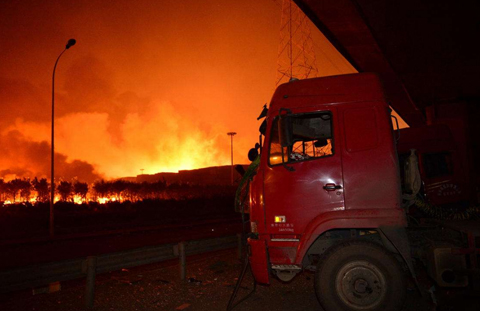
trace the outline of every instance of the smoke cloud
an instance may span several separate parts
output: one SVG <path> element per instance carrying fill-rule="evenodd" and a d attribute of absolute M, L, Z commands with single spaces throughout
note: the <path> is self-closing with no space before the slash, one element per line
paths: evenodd
<path fill-rule="evenodd" d="M 60 96 L 62 104 L 72 102 L 76 105 L 65 105 L 55 120 L 55 145 L 60 154 L 56 155 L 56 175 L 65 178 L 76 177 L 81 180 L 91 181 L 103 175 L 114 177 L 140 174 L 141 168 L 147 173 L 154 173 L 162 171 L 171 171 L 226 164 L 229 159 L 225 144 L 227 129 L 221 126 L 203 123 L 194 116 L 182 115 L 168 102 L 156 102 L 138 97 L 135 93 L 129 92 L 116 95 L 105 79 L 97 76 L 96 80 L 105 87 L 92 92 L 84 97 L 74 89 Z M 6 126 L 1 137 L 1 166 L 10 168 L 0 171 L 0 176 L 13 175 L 24 177 L 47 176 L 50 168 L 50 146 L 49 142 L 50 126 L 48 122 L 17 118 L 13 124 Z M 15 102 L 11 100 L 11 106 L 15 106 Z"/>
<path fill-rule="evenodd" d="M 75 37 L 77 44 L 64 53 L 58 64 L 55 81 L 55 150 L 56 176 L 66 179 L 75 178 L 86 181 L 136 175 L 178 170 L 230 164 L 230 137 L 225 133 L 233 131 L 238 133 L 234 138 L 234 163 L 248 163 L 246 154 L 258 139 L 259 122 L 255 121 L 263 105 L 268 102 L 274 89 L 281 8 L 273 1 L 166 1 L 144 0 L 136 1 L 120 0 L 115 2 L 78 0 L 73 2 L 24 0 L 20 1 L 6 1 L 0 12 L 0 59 L 4 60 L 0 69 L 0 177 L 48 177 L 50 168 L 51 85 L 53 65 L 68 39 Z M 333 74 L 352 69 L 336 55 L 320 35 L 323 55 L 335 62 L 321 65 L 321 75 Z"/>
<path fill-rule="evenodd" d="M 44 178 L 49 178 L 51 149 L 47 142 L 36 142 L 28 140 L 18 131 L 13 130 L 4 135 L 0 135 L 0 153 L 2 156 L 0 162 L 0 177 L 7 180 L 15 178 L 31 178 L 35 177 Z M 62 179 L 69 180 L 76 179 L 88 182 L 92 182 L 102 177 L 95 172 L 94 166 L 84 161 L 78 160 L 69 161 L 66 155 L 55 153 L 55 164 L 56 176 L 61 176 Z"/>

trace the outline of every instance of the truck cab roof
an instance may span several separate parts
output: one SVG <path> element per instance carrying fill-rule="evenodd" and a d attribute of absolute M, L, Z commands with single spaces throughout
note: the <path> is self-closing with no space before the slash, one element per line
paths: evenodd
<path fill-rule="evenodd" d="M 292 109 L 296 109 L 304 107 L 311 107 L 312 105 L 339 104 L 351 102 L 385 100 L 385 94 L 383 93 L 382 84 L 378 76 L 373 73 L 361 73 L 359 74 L 353 74 L 323 77 L 303 80 L 296 80 L 280 85 L 277 89 L 272 98 L 270 105 L 269 112 L 277 115 L 280 108 Z"/>

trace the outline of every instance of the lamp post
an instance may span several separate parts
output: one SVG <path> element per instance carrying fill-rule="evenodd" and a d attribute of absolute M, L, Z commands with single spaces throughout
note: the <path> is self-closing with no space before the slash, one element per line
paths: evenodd
<path fill-rule="evenodd" d="M 61 52 L 56 61 L 54 66 L 52 78 L 52 113 L 51 136 L 51 187 L 50 206 L 49 229 L 50 236 L 54 236 L 54 193 L 55 189 L 54 176 L 54 98 L 55 76 L 55 71 L 59 60 L 65 51 L 77 43 L 75 39 L 70 39 L 67 43 L 65 49 Z"/>
<path fill-rule="evenodd" d="M 234 184 L 233 162 L 233 136 L 237 134 L 236 132 L 228 132 L 227 135 L 231 136 L 231 182 L 232 186 Z"/>

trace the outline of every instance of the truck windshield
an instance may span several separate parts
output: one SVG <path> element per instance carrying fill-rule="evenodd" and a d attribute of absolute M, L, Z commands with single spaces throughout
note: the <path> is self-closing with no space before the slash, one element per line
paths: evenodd
<path fill-rule="evenodd" d="M 310 114 L 294 115 L 291 116 L 293 132 L 293 146 L 283 147 L 283 162 L 295 162 L 325 157 L 333 154 L 333 142 L 331 130 L 332 126 L 330 113 L 323 112 Z M 270 165 L 282 164 L 282 148 L 280 144 L 278 132 L 278 118 L 276 118 L 272 125 L 270 140 L 270 153 L 269 159 Z"/>

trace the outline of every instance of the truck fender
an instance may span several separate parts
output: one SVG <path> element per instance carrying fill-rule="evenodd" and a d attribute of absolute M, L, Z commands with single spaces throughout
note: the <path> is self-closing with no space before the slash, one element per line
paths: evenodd
<path fill-rule="evenodd" d="M 327 231 L 334 229 L 348 229 L 352 228 L 359 229 L 378 228 L 382 226 L 387 227 L 401 227 L 397 225 L 403 223 L 404 216 L 400 210 L 395 210 L 391 209 L 387 210 L 378 210 L 351 211 L 333 212 L 324 213 L 315 218 L 307 227 L 297 248 L 297 252 L 295 260 L 295 264 L 301 265 L 304 257 L 310 247 L 320 235 Z M 385 236 L 390 237 L 390 232 L 387 228 L 388 233 Z"/>
<path fill-rule="evenodd" d="M 410 246 L 405 227 L 391 226 L 382 226 L 377 229 L 380 234 L 383 243 L 388 250 L 393 246 L 396 252 L 398 252 L 404 261 L 408 268 L 412 277 L 416 280 L 416 276 L 413 265 Z"/>

